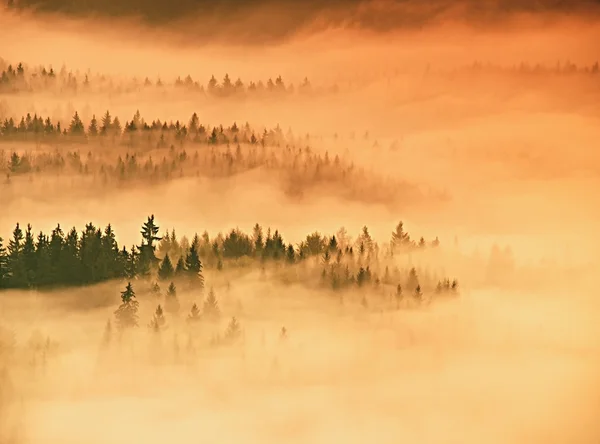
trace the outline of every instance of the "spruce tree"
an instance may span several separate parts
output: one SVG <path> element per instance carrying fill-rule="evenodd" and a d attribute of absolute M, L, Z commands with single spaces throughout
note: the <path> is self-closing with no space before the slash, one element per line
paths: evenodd
<path fill-rule="evenodd" d="M 159 304 L 156 309 L 152 319 L 149 324 L 149 328 L 156 333 L 160 333 L 164 328 L 166 324 L 166 320 L 164 316 L 163 310 L 160 304 Z"/>
<path fill-rule="evenodd" d="M 55 283 L 55 275 L 52 267 L 50 247 L 50 242 L 47 236 L 42 232 L 40 232 L 37 238 L 36 251 L 35 250 L 36 262 L 35 285 L 40 286 L 50 285 Z"/>
<path fill-rule="evenodd" d="M 209 319 L 214 320 L 218 319 L 220 315 L 220 311 L 214 290 L 215 289 L 211 288 L 203 306 L 203 316 Z"/>
<path fill-rule="evenodd" d="M 180 305 L 179 301 L 177 297 L 177 293 L 176 288 L 173 282 L 171 282 L 168 288 L 165 298 L 165 308 L 168 313 L 174 316 L 178 314 L 180 309 Z"/>
<path fill-rule="evenodd" d="M 88 129 L 88 135 L 92 137 L 97 136 L 98 134 L 98 123 L 95 117 L 95 115 L 94 114 L 91 120 Z"/>
<path fill-rule="evenodd" d="M 237 340 L 241 335 L 241 329 L 239 323 L 235 317 L 232 317 L 226 329 L 224 337 L 226 341 L 231 343 Z"/>
<path fill-rule="evenodd" d="M 200 320 L 201 318 L 201 314 L 199 309 L 196 303 L 194 303 L 192 307 L 188 316 L 188 321 L 191 322 L 196 322 Z"/>
<path fill-rule="evenodd" d="M 125 267 L 125 276 L 129 279 L 133 279 L 137 275 L 138 271 L 139 254 L 136 250 L 136 246 L 131 246 L 131 250 L 128 254 L 124 255 L 126 260 Z M 125 253 L 127 253 L 125 249 Z"/>
<path fill-rule="evenodd" d="M 158 271 L 158 278 L 163 281 L 168 280 L 172 278 L 174 274 L 174 269 L 172 263 L 168 254 L 167 253 L 161 264 Z"/>
<path fill-rule="evenodd" d="M 3 245 L 3 240 L 0 236 L 0 288 L 6 288 L 8 285 L 9 276 L 7 251 Z"/>
<path fill-rule="evenodd" d="M 204 278 L 202 272 L 203 267 L 199 255 L 199 240 L 196 236 L 193 241 L 187 256 L 186 254 L 185 265 L 187 270 L 187 274 L 194 280 L 198 282 L 201 288 L 204 286 Z"/>
<path fill-rule="evenodd" d="M 79 116 L 77 111 L 76 111 L 72 119 L 71 123 L 69 127 L 69 134 L 78 136 L 85 135 L 85 132 L 84 125 Z"/>
<path fill-rule="evenodd" d="M 178 278 L 179 277 L 183 276 L 186 272 L 185 262 L 183 256 L 180 256 L 178 260 L 177 264 L 175 268 L 175 274 Z"/>
<path fill-rule="evenodd" d="M 100 132 L 102 135 L 106 135 L 112 128 L 112 118 L 108 110 L 107 110 L 105 114 L 102 118 Z"/>
<path fill-rule="evenodd" d="M 121 294 L 122 303 L 115 312 L 117 327 L 121 330 L 137 326 L 138 324 L 138 309 L 139 305 L 131 283 L 129 281 L 125 289 Z"/>
<path fill-rule="evenodd" d="M 9 286 L 15 288 L 24 288 L 27 284 L 27 271 L 23 255 L 23 238 L 24 240 L 23 232 L 18 222 L 13 232 L 13 238 L 9 241 L 8 250 Z"/>
<path fill-rule="evenodd" d="M 160 241 L 162 238 L 158 236 L 159 228 L 155 223 L 154 219 L 154 215 L 151 215 L 143 225 L 141 233 L 142 235 L 142 244 L 138 248 L 140 252 L 139 261 L 139 266 L 138 273 L 146 276 L 150 271 L 160 260 L 155 256 L 155 248 L 154 241 Z"/>

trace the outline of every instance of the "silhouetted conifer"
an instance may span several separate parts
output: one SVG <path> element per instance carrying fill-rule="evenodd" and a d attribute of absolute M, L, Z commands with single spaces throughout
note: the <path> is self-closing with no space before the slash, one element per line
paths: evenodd
<path fill-rule="evenodd" d="M 164 257 L 164 258 L 159 268 L 158 272 L 158 276 L 160 280 L 168 280 L 172 278 L 174 274 L 174 269 L 171 261 L 168 254 Z"/>
<path fill-rule="evenodd" d="M 165 308 L 168 313 L 175 316 L 179 313 L 180 308 L 180 304 L 177 295 L 176 287 L 172 281 L 167 290 L 165 298 Z"/>
<path fill-rule="evenodd" d="M 220 315 L 220 311 L 214 290 L 215 289 L 211 288 L 205 301 L 203 307 L 203 316 L 209 319 L 213 320 L 217 319 Z"/>
<path fill-rule="evenodd" d="M 156 333 L 160 333 L 164 329 L 166 322 L 164 315 L 163 310 L 160 304 L 159 304 L 156 309 L 154 314 L 149 324 L 149 328 Z"/>
<path fill-rule="evenodd" d="M 139 304 L 130 281 L 123 292 L 121 292 L 121 297 L 122 303 L 115 312 L 117 327 L 121 330 L 137 326 L 138 324 L 138 308 Z"/>

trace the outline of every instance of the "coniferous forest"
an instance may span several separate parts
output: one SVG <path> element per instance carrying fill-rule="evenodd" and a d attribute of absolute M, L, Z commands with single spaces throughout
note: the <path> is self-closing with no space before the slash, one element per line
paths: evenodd
<path fill-rule="evenodd" d="M 338 443 L 598 443 L 597 410 L 599 362 L 598 285 L 598 226 L 600 81 L 598 11 L 589 1 L 579 9 L 550 2 L 437 2 L 363 1 L 292 4 L 288 2 L 82 2 L 12 0 L 0 6 L 0 234 L 0 444 L 126 443 Z"/>

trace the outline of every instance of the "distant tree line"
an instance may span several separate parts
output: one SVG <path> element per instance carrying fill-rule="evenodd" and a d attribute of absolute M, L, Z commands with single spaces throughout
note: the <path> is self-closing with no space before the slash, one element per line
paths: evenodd
<path fill-rule="evenodd" d="M 120 120 L 107 111 L 98 122 L 94 116 L 86 126 L 76 112 L 69 126 L 63 128 L 59 122 L 53 123 L 51 119 L 28 114 L 16 126 L 13 119 L 6 119 L 0 128 L 0 141 L 25 141 L 67 145 L 74 144 L 81 148 L 90 146 L 86 155 L 76 151 L 61 153 L 57 150 L 6 153 L 0 150 L 0 171 L 4 171 L 8 177 L 23 174 L 44 172 L 78 174 L 107 189 L 111 184 L 120 186 L 141 181 L 154 184 L 178 177 L 206 176 L 211 177 L 227 177 L 260 167 L 283 173 L 279 178 L 284 181 L 283 188 L 289 196 L 300 196 L 307 190 L 333 184 L 339 194 L 351 200 L 386 203 L 414 201 L 418 199 L 440 198 L 434 195 L 426 196 L 415 186 L 396 177 L 383 178 L 378 174 L 356 166 L 352 162 L 324 153 L 313 152 L 308 145 L 312 140 L 311 135 L 295 136 L 289 128 L 286 133 L 279 127 L 259 130 L 252 129 L 249 124 L 209 127 L 200 123 L 198 115 L 194 112 L 187 123 L 154 121 L 147 123 L 138 111 L 122 126 Z M 127 154 L 119 152 L 109 159 L 111 151 L 91 149 L 96 145 L 119 145 Z"/>
<path fill-rule="evenodd" d="M 21 62 L 15 67 L 10 64 L 2 63 L 0 58 L 0 92 L 34 91 L 57 87 L 64 92 L 88 91 L 93 90 L 108 92 L 123 93 L 156 89 L 174 88 L 207 95 L 213 97 L 231 97 L 254 96 L 297 93 L 306 94 L 313 92 L 311 83 L 306 76 L 301 83 L 295 86 L 291 83 L 286 84 L 281 75 L 265 80 L 243 82 L 239 77 L 234 80 L 226 73 L 220 82 L 213 74 L 205 85 L 187 75 L 182 79 L 180 75 L 171 83 L 164 82 L 159 78 L 154 82 L 147 77 L 142 81 L 135 78 L 125 82 L 116 82 L 109 77 L 101 75 L 82 74 L 78 72 L 67 71 L 64 67 L 57 73 L 53 68 L 40 67 L 36 69 L 29 69 Z"/>

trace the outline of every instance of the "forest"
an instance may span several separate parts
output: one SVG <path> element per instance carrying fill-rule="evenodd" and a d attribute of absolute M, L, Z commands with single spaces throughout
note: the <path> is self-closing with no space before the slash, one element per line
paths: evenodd
<path fill-rule="evenodd" d="M 507 1 L 416 2 L 402 1 L 301 2 L 177 2 L 12 0 L 0 8 L 0 176 L 0 444 L 208 443 L 291 444 L 369 443 L 562 444 L 598 442 L 599 345 L 598 302 L 598 226 L 600 79 L 600 31 L 593 7 Z"/>
<path fill-rule="evenodd" d="M 76 175 L 88 183 L 101 185 L 105 191 L 113 187 L 135 186 L 140 183 L 157 184 L 181 177 L 230 177 L 263 167 L 279 180 L 287 195 L 300 198 L 305 192 L 327 186 L 336 188 L 335 194 L 354 201 L 380 202 L 389 205 L 393 202 L 405 203 L 419 199 L 444 199 L 443 195 L 424 191 L 402 178 L 386 177 L 360 165 L 345 156 L 311 149 L 311 135 L 295 136 L 290 128 L 285 132 L 278 126 L 274 128 L 253 129 L 249 124 L 211 127 L 200 123 L 198 114 L 194 112 L 187 123 L 155 120 L 149 123 L 137 112 L 122 124 L 119 118 L 106 111 L 98 121 L 94 115 L 89 123 L 85 124 L 76 111 L 69 125 L 30 113 L 23 116 L 17 124 L 13 118 L 6 118 L 0 128 L 0 172 L 4 173 L 8 185 L 12 176 L 28 175 L 32 180 L 51 181 L 50 175 Z M 29 149 L 10 151 L 3 149 L 3 142 L 7 148 L 13 143 L 31 144 Z M 48 147 L 42 150 L 36 149 L 41 143 Z M 118 150 L 106 150 L 110 146 Z"/>
<path fill-rule="evenodd" d="M 59 225 L 48 236 L 42 232 L 34 234 L 32 226 L 28 224 L 24 231 L 18 223 L 5 247 L 0 237 L 0 288 L 42 289 L 93 284 L 116 279 L 125 280 L 145 279 L 157 282 L 181 281 L 203 288 L 205 279 L 202 271 L 206 268 L 218 270 L 260 267 L 284 267 L 288 269 L 285 278 L 289 284 L 292 280 L 310 286 L 322 286 L 338 291 L 349 287 L 378 289 L 384 295 L 389 288 L 394 288 L 397 298 L 402 298 L 404 289 L 419 301 L 427 294 L 458 291 L 457 279 L 442 278 L 437 281 L 430 273 L 419 275 L 415 267 L 405 270 L 391 266 L 393 256 L 439 246 L 439 240 L 426 241 L 422 236 L 418 241 L 413 241 L 400 222 L 392 233 L 390 242 L 382 248 L 372 239 L 366 226 L 352 244 L 342 228 L 340 241 L 335 235 L 327 236 L 314 232 L 297 245 L 286 243 L 279 230 L 268 227 L 266 231 L 257 223 L 251 235 L 234 228 L 225 235 L 221 233 L 211 239 L 206 231 L 200 236 L 196 233 L 190 242 L 185 236 L 178 240 L 174 229 L 158 237 L 159 229 L 152 214 L 143 225 L 141 243 L 130 248 L 119 246 L 115 233 L 110 224 L 103 229 L 88 223 L 80 234 L 75 227 L 65 233 Z"/>

